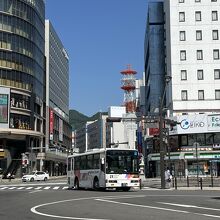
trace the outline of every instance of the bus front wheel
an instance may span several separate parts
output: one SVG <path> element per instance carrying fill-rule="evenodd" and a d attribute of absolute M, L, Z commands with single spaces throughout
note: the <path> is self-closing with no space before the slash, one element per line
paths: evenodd
<path fill-rule="evenodd" d="M 99 182 L 98 178 L 95 178 L 93 182 L 93 188 L 96 190 L 100 189 L 99 188 Z"/>
<path fill-rule="evenodd" d="M 74 182 L 74 189 L 78 190 L 79 188 L 79 181 L 77 177 Z"/>

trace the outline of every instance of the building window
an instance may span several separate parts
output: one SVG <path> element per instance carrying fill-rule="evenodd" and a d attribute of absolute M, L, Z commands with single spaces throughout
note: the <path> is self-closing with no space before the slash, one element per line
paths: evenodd
<path fill-rule="evenodd" d="M 215 69 L 214 72 L 214 79 L 220 79 L 220 69 Z"/>
<path fill-rule="evenodd" d="M 179 3 L 184 3 L 185 0 L 179 0 Z"/>
<path fill-rule="evenodd" d="M 203 60 L 203 51 L 201 50 L 197 50 L 197 60 Z"/>
<path fill-rule="evenodd" d="M 219 50 L 218 49 L 214 49 L 213 52 L 213 59 L 215 60 L 219 60 Z"/>
<path fill-rule="evenodd" d="M 187 94 L 187 90 L 182 90 L 181 93 L 181 100 L 184 101 L 188 100 Z"/>
<path fill-rule="evenodd" d="M 186 40 L 186 36 L 185 31 L 180 31 L 179 34 L 180 41 L 185 41 Z"/>
<path fill-rule="evenodd" d="M 218 30 L 213 30 L 212 33 L 213 40 L 218 40 L 219 38 L 218 34 Z"/>
<path fill-rule="evenodd" d="M 216 100 L 220 100 L 220 90 L 215 90 L 215 98 Z"/>
<path fill-rule="evenodd" d="M 203 70 L 197 70 L 197 79 L 199 80 L 203 80 L 204 78 Z"/>
<path fill-rule="evenodd" d="M 201 0 L 195 0 L 195 2 L 201 2 Z"/>
<path fill-rule="evenodd" d="M 181 70 L 181 80 L 187 80 L 187 71 L 185 70 Z"/>
<path fill-rule="evenodd" d="M 197 30 L 196 33 L 196 40 L 202 40 L 202 31 L 201 30 Z"/>
<path fill-rule="evenodd" d="M 179 22 L 185 22 L 185 12 L 179 12 Z"/>
<path fill-rule="evenodd" d="M 217 2 L 217 0 L 211 0 L 211 2 Z"/>
<path fill-rule="evenodd" d="M 212 21 L 217 21 L 218 19 L 218 12 L 216 11 L 212 11 Z"/>
<path fill-rule="evenodd" d="M 182 61 L 186 60 L 186 51 L 185 50 L 181 50 L 180 53 L 180 60 Z"/>
<path fill-rule="evenodd" d="M 201 21 L 201 11 L 196 11 L 195 14 L 195 20 L 197 21 Z"/>
<path fill-rule="evenodd" d="M 204 100 L 204 90 L 198 90 L 198 100 Z"/>

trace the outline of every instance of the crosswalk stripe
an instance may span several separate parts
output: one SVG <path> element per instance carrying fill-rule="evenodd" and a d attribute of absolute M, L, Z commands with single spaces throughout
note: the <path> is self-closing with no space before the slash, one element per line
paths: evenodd
<path fill-rule="evenodd" d="M 11 188 L 7 188 L 10 189 L 15 189 L 17 187 L 9 187 Z"/>
<path fill-rule="evenodd" d="M 32 189 L 34 187 L 27 187 L 26 190 Z"/>
<path fill-rule="evenodd" d="M 52 187 L 50 186 L 46 187 L 43 189 L 50 189 Z"/>
<path fill-rule="evenodd" d="M 52 189 L 56 190 L 59 189 L 60 186 L 57 186 Z"/>
<path fill-rule="evenodd" d="M 0 190 L 3 190 L 9 188 L 7 187 L 2 187 L 4 188 L 0 188 Z"/>
<path fill-rule="evenodd" d="M 42 188 L 42 186 L 34 188 L 36 190 L 38 190 Z"/>
<path fill-rule="evenodd" d="M 62 186 L 58 185 L 60 186 L 3 186 L 1 187 L 0 185 L 0 190 L 23 190 L 21 189 L 26 190 L 31 190 L 29 189 L 36 190 L 40 190 L 38 189 L 47 190 L 49 189 L 54 190 L 59 190 L 57 189 L 63 190 L 68 189 L 68 186 Z"/>

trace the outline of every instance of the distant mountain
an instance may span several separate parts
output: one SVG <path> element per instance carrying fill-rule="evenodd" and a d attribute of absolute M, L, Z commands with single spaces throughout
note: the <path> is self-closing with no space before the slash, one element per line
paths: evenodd
<path fill-rule="evenodd" d="M 93 121 L 97 120 L 100 116 L 100 112 L 98 112 L 92 116 L 90 117 L 87 116 L 77 111 L 72 109 L 72 110 L 69 111 L 69 120 L 71 127 L 72 125 L 72 130 L 78 129 L 79 128 L 85 124 L 85 123 L 89 121 Z M 105 112 L 102 112 L 102 115 L 106 115 L 109 113 Z"/>

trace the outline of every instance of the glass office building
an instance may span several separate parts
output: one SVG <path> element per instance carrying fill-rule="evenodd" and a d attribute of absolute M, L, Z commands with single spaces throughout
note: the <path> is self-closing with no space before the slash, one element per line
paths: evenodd
<path fill-rule="evenodd" d="M 27 164 L 31 165 L 31 169 L 43 169 L 43 152 L 45 125 L 45 58 L 44 54 L 45 46 L 45 4 L 44 0 L 1 0 L 0 3 L 0 152 L 0 167 L 5 173 L 10 172 L 16 174 L 20 169 L 22 173 L 27 168 Z"/>

